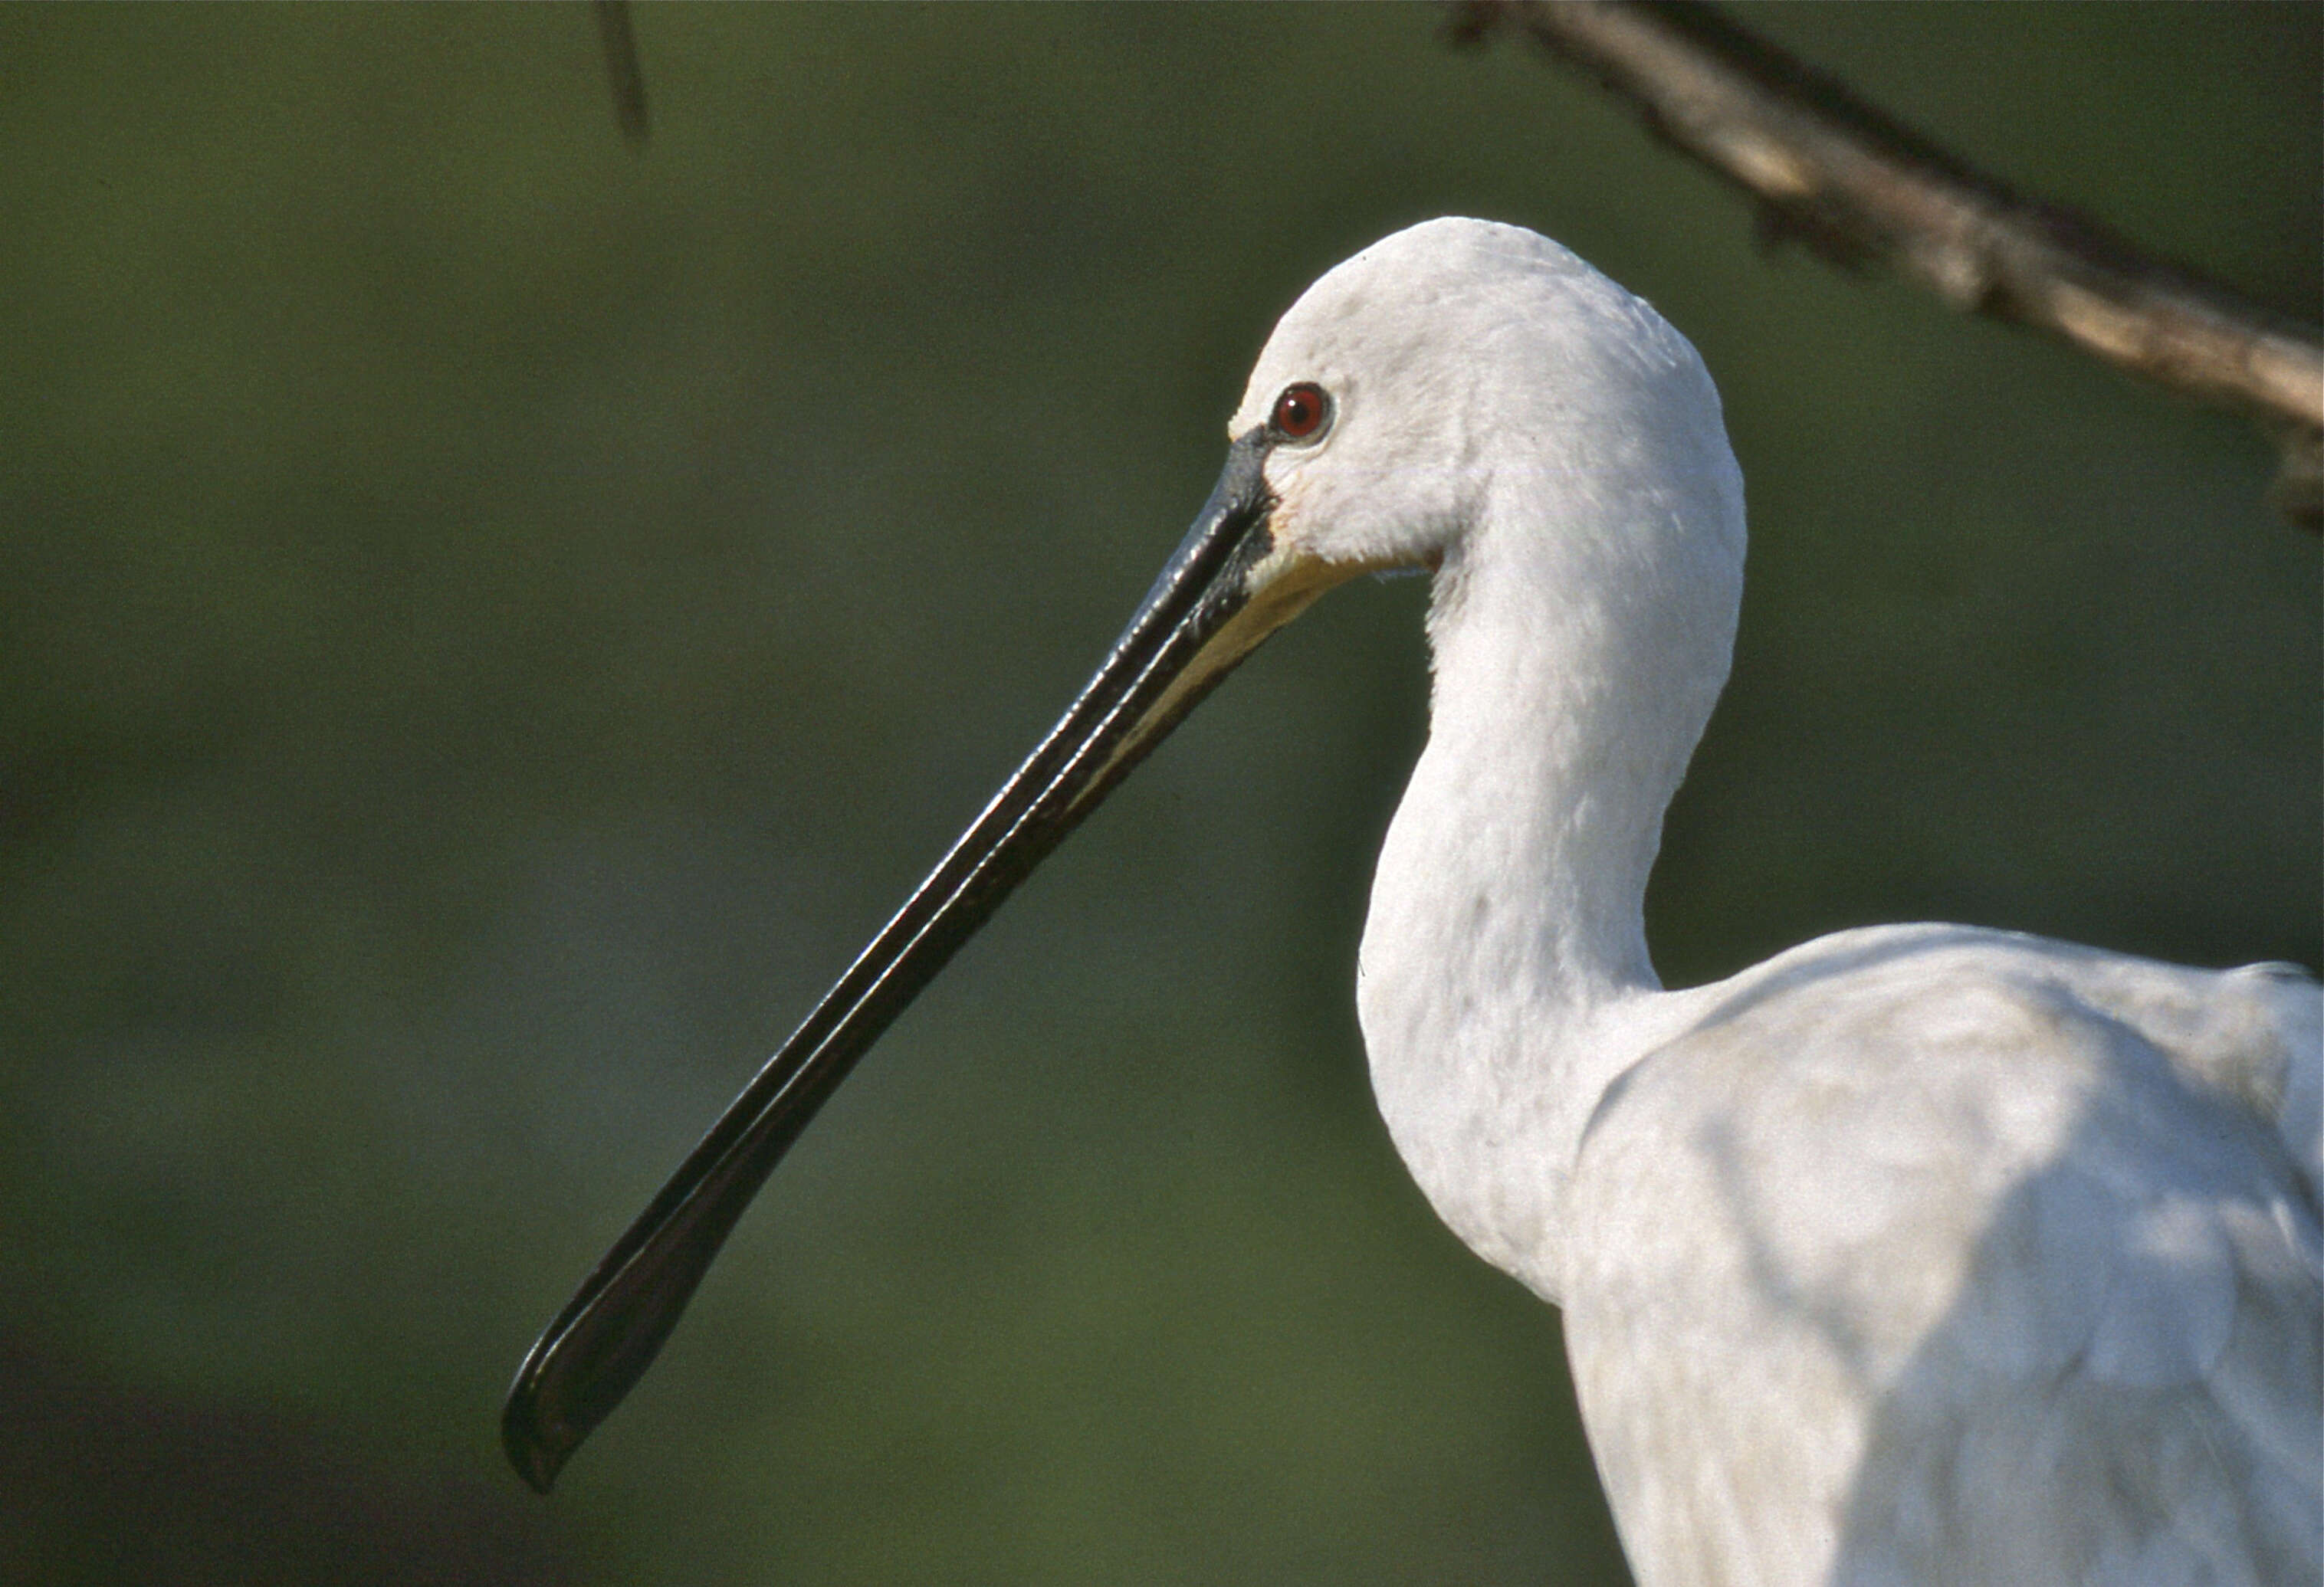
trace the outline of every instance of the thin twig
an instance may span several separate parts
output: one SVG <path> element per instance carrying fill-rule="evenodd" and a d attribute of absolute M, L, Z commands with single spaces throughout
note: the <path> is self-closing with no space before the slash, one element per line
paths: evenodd
<path fill-rule="evenodd" d="M 1709 6 L 1630 0 L 1478 0 L 1457 11 L 1454 35 L 1479 40 L 1505 18 L 1642 112 L 1651 131 L 1757 198 L 1766 234 L 1799 240 L 1825 258 L 1851 266 L 1884 263 L 1960 308 L 2051 331 L 2106 362 L 2181 392 L 2250 412 L 2282 452 L 2274 500 L 2285 516 L 2312 530 L 2324 528 L 2324 350 L 2316 332 L 2261 309 L 2224 287 L 2144 252 L 2096 222 L 2063 206 L 2025 199 Z"/>
<path fill-rule="evenodd" d="M 643 148 L 650 131 L 646 91 L 627 0 L 594 0 L 593 9 L 599 30 L 617 124 L 625 140 L 635 148 Z"/>

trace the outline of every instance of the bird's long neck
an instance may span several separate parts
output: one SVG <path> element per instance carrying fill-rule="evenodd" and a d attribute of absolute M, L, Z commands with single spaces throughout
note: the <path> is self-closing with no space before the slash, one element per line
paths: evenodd
<path fill-rule="evenodd" d="M 1473 1249 L 1554 1301 L 1562 1194 L 1582 1130 L 1606 1086 L 1635 1058 L 1639 1014 L 1660 990 L 1643 937 L 1643 900 L 1665 811 L 1725 675 L 1740 585 L 1740 497 L 1674 501 L 1667 492 L 1645 491 L 1567 512 L 1532 500 L 1523 510 L 1486 510 L 1440 569 L 1429 622 L 1435 672 L 1430 737 L 1382 849 L 1360 963 L 1359 998 L 1377 1096 L 1397 1147 L 1440 1214 Z"/>

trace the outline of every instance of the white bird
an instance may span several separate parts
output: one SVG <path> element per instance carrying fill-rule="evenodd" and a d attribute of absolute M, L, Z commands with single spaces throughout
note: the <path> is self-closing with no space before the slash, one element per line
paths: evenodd
<path fill-rule="evenodd" d="M 1324 589 L 1365 570 L 1433 569 L 1431 732 L 1381 852 L 1358 969 L 1358 1000 L 1376 1095 L 1397 1148 L 1441 1216 L 1472 1249 L 1563 1310 L 1579 1403 L 1627 1554 L 1643 1583 L 2316 1583 L 2324 1566 L 2323 1077 L 2318 986 L 2290 966 L 2203 972 L 2002 931 L 1937 924 L 1868 928 L 1818 939 L 1714 986 L 1665 991 L 1647 956 L 1641 909 L 1665 812 L 1727 674 L 1741 591 L 1744 497 L 1712 383 L 1694 349 L 1649 307 L 1553 242 L 1513 226 L 1444 218 L 1391 235 L 1324 275 L 1281 318 L 1231 422 L 1229 467 L 1189 537 L 1075 706 L 613 1249 L 527 1359 L 503 1422 L 512 1459 L 540 1486 L 648 1364 L 734 1218 L 824 1095 L 1007 891 L 1228 669 Z"/>

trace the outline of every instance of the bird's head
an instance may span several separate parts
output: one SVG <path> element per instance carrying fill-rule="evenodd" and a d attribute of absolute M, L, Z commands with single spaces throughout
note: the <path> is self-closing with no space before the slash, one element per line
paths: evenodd
<path fill-rule="evenodd" d="M 1714 624 L 1722 675 L 1741 552 L 1740 482 L 1728 447 L 1716 391 L 1694 348 L 1650 307 L 1558 243 L 1517 225 L 1450 216 L 1416 225 L 1374 243 L 1319 278 L 1283 316 L 1261 353 L 1229 428 L 1230 460 L 1214 494 L 1155 594 L 1231 524 L 1241 549 L 1219 562 L 1202 604 L 1206 634 L 1117 760 L 1134 758 L 1207 689 L 1324 591 L 1360 573 L 1439 568 L 1498 513 L 1568 551 L 1604 550 L 1613 566 L 1603 583 L 1665 583 L 1731 615 Z M 1725 576 L 1655 580 L 1648 569 L 1674 556 L 1706 560 Z"/>
<path fill-rule="evenodd" d="M 1439 564 L 1500 499 L 1522 495 L 1536 516 L 1587 518 L 1627 482 L 1731 473 L 1715 390 L 1692 347 L 1651 307 L 1559 244 L 1519 226 L 1448 217 L 1416 225 L 1374 243 L 1317 280 L 1284 315 L 1259 356 L 1228 433 L 1264 445 L 1272 573 L 1314 583 L 1328 567 L 1342 573 Z"/>

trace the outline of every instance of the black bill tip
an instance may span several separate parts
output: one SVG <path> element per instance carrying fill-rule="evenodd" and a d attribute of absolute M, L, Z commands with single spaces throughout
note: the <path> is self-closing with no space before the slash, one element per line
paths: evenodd
<path fill-rule="evenodd" d="M 503 1410 L 502 1427 L 503 1448 L 512 1466 L 530 1487 L 544 1496 L 551 1491 L 557 1476 L 581 1439 L 562 1427 L 544 1426 L 534 1417 L 530 1399 L 520 1393 L 512 1395 Z"/>

